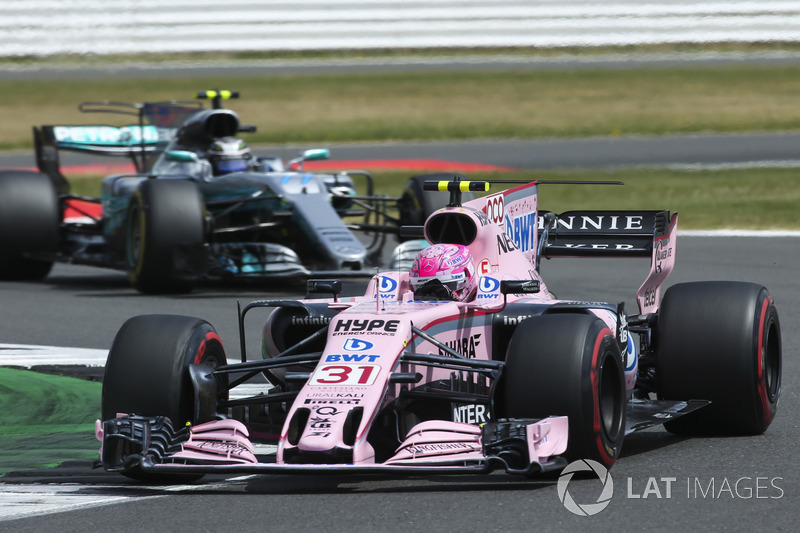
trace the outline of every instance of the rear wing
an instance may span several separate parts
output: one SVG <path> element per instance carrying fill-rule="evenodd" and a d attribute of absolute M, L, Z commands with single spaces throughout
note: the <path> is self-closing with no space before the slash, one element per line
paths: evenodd
<path fill-rule="evenodd" d="M 82 113 L 98 113 L 125 115 L 137 118 L 137 123 L 120 126 L 97 124 L 59 125 L 47 125 L 32 128 L 38 168 L 57 182 L 66 181 L 60 171 L 59 150 L 66 150 L 104 156 L 113 156 L 129 158 L 138 173 L 147 172 L 158 154 L 164 150 L 175 132 L 188 117 L 202 108 L 202 104 L 198 102 L 172 102 L 139 104 L 109 101 L 81 103 L 78 107 Z"/>
<path fill-rule="evenodd" d="M 670 215 L 668 211 L 570 211 L 559 214 L 548 211 L 538 211 L 538 230 L 542 245 L 541 255 L 546 258 L 557 257 L 632 257 L 649 256 L 652 250 L 654 235 L 662 235 L 669 224 Z"/>
<path fill-rule="evenodd" d="M 573 211 L 557 214 L 547 211 L 539 211 L 539 222 L 540 256 L 545 258 L 558 257 L 651 257 L 650 273 L 637 291 L 637 302 L 640 314 L 655 313 L 659 308 L 661 286 L 674 268 L 678 213 L 671 214 L 667 211 Z"/>
<path fill-rule="evenodd" d="M 60 125 L 54 126 L 46 125 L 39 128 L 34 127 L 34 134 L 42 143 L 54 146 L 60 150 L 68 150 L 91 153 L 100 155 L 125 156 L 129 157 L 133 153 L 153 151 L 159 140 L 159 132 L 155 126 L 147 125 L 130 125 L 118 127 L 105 125 Z"/>
<path fill-rule="evenodd" d="M 148 173 L 154 162 L 188 120 L 204 109 L 204 102 L 171 100 L 162 102 L 142 103 L 130 103 L 111 101 L 83 102 L 78 107 L 80 112 L 124 115 L 136 118 L 136 123 L 122 126 L 114 126 L 98 124 L 62 125 L 47 125 L 33 128 L 36 162 L 40 171 L 51 177 L 60 192 L 68 192 L 69 184 L 60 170 L 59 151 L 66 150 L 104 156 L 127 157 L 133 164 L 137 173 Z M 210 100 L 212 109 L 224 114 L 220 101 L 239 97 L 238 91 L 200 91 L 194 96 L 200 100 Z M 240 126 L 236 117 L 234 131 L 251 132 L 256 130 L 254 126 Z"/>
<path fill-rule="evenodd" d="M 660 288 L 674 267 L 678 213 L 670 215 L 669 211 L 570 211 L 559 214 L 538 209 L 538 184 L 598 184 L 621 185 L 621 182 L 562 182 L 540 180 L 519 184 L 511 180 L 492 180 L 487 183 L 510 183 L 516 186 L 501 192 L 472 200 L 464 204 L 483 211 L 489 221 L 501 226 L 515 247 L 521 251 L 538 271 L 541 258 L 564 257 L 650 257 L 651 265 L 649 274 L 637 292 L 637 302 L 641 314 L 656 313 L 660 300 Z"/>

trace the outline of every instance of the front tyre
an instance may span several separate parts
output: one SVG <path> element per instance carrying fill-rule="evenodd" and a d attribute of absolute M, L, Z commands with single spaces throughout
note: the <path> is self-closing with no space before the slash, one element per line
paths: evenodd
<path fill-rule="evenodd" d="M 593 315 L 573 314 L 554 314 L 529 318 L 517 327 L 510 341 L 503 374 L 494 392 L 494 418 L 543 418 L 553 415 L 568 416 L 569 438 L 566 455 L 569 460 L 592 459 L 608 467 L 612 466 L 620 454 L 625 433 L 626 393 L 623 366 L 619 347 L 613 332 L 599 319 Z"/>
<path fill-rule="evenodd" d="M 208 421 L 194 417 L 196 401 L 215 402 L 226 397 L 226 393 L 215 399 L 196 399 L 189 373 L 189 366 L 203 363 L 213 368 L 225 364 L 227 360 L 221 341 L 211 325 L 202 319 L 176 315 L 144 315 L 134 317 L 125 322 L 115 337 L 107 359 L 103 383 L 101 404 L 102 420 L 109 420 L 123 414 L 134 414 L 144 416 L 168 416 L 176 429 L 188 423 L 196 425 Z M 129 477 L 149 482 L 168 483 L 192 481 L 203 476 L 194 474 L 155 474 L 143 472 L 138 466 L 121 473 Z"/>
<path fill-rule="evenodd" d="M 738 282 L 693 282 L 674 285 L 668 289 L 662 302 L 655 331 L 656 375 L 659 398 L 670 400 L 709 399 L 711 404 L 664 425 L 667 430 L 679 434 L 762 434 L 775 417 L 780 392 L 782 368 L 782 352 L 780 326 L 777 310 L 767 289 L 757 284 Z"/>
<path fill-rule="evenodd" d="M 130 282 L 140 292 L 152 294 L 189 292 L 193 287 L 193 281 L 178 265 L 176 259 L 181 248 L 186 250 L 202 246 L 204 242 L 204 202 L 196 185 L 192 181 L 178 180 L 153 180 L 144 181 L 130 198 L 126 222 L 126 266 Z"/>
<path fill-rule="evenodd" d="M 220 339 L 213 327 L 202 319 L 177 315 L 143 315 L 131 318 L 125 322 L 115 337 L 106 362 L 102 394 L 102 416 L 104 420 L 113 419 L 120 413 L 148 416 L 168 416 L 176 428 L 189 422 L 195 425 L 209 420 L 194 420 L 195 399 L 188 370 L 189 366 L 204 363 L 214 367 L 226 364 L 225 352 Z"/>

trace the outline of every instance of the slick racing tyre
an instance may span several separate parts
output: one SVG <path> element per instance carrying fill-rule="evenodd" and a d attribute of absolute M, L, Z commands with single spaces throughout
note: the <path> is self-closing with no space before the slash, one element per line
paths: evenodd
<path fill-rule="evenodd" d="M 424 181 L 443 180 L 451 181 L 454 175 L 450 173 L 435 173 L 410 177 L 401 196 L 399 206 L 401 226 L 422 226 L 430 214 L 444 207 L 449 203 L 450 193 L 445 191 L 424 191 Z M 462 203 L 476 198 L 475 192 L 462 192 Z"/>
<path fill-rule="evenodd" d="M 31 258 L 27 254 L 48 254 L 53 255 L 58 251 L 59 231 L 61 217 L 56 189 L 49 177 L 43 173 L 24 171 L 0 171 L 0 280 L 12 280 L 27 281 L 44 279 L 52 269 L 53 262 L 45 259 Z"/>
<path fill-rule="evenodd" d="M 679 434 L 762 434 L 774 419 L 781 387 L 782 357 L 780 325 L 777 310 L 766 288 L 756 284 L 739 282 L 695 282 L 674 285 L 667 290 L 659 310 L 655 336 L 657 390 L 660 398 L 668 400 L 702 399 L 711 401 L 710 405 L 665 424 L 666 430 Z"/>
<path fill-rule="evenodd" d="M 109 353 L 105 369 L 102 398 L 102 415 L 104 420 L 115 418 L 117 413 L 135 414 L 145 416 L 167 415 L 174 424 L 180 426 L 187 422 L 197 424 L 208 420 L 193 420 L 195 399 L 188 371 L 189 366 L 201 363 L 207 363 L 214 367 L 227 363 L 226 356 L 220 339 L 212 326 L 202 319 L 177 315 L 141 315 L 127 320 L 116 335 Z"/>
<path fill-rule="evenodd" d="M 182 180 L 145 180 L 130 198 L 126 223 L 126 264 L 129 280 L 138 291 L 152 294 L 189 292 L 193 287 L 193 279 L 177 261 L 180 251 L 200 247 L 204 242 L 204 203 L 198 188 L 193 182 Z"/>
<path fill-rule="evenodd" d="M 619 456 L 624 438 L 626 413 L 626 392 L 623 366 L 619 347 L 613 332 L 599 319 L 592 315 L 576 314 L 553 314 L 529 318 L 518 326 L 510 341 L 502 376 L 494 391 L 494 418 L 543 418 L 553 415 L 568 416 L 569 438 L 566 455 L 569 460 L 592 459 L 610 468 Z"/>
<path fill-rule="evenodd" d="M 113 419 L 119 414 L 134 414 L 144 416 L 168 416 L 174 428 L 180 428 L 187 423 L 198 424 L 209 420 L 195 418 L 195 402 L 216 402 L 227 397 L 227 392 L 220 392 L 218 398 L 196 398 L 189 374 L 189 366 L 202 363 L 214 368 L 228 362 L 220 339 L 212 326 L 202 319 L 176 315 L 144 315 L 134 317 L 125 322 L 115 337 L 107 359 L 103 382 L 101 408 L 103 421 Z M 201 477 L 196 475 L 184 476 L 146 474 L 136 467 L 123 473 L 131 478 L 161 482 L 184 481 Z"/>

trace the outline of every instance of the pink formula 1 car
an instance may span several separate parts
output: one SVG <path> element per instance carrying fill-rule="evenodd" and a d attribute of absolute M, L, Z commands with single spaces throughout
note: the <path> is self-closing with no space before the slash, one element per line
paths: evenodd
<path fill-rule="evenodd" d="M 210 473 L 331 472 L 465 473 L 498 469 L 525 475 L 562 468 L 572 460 L 585 457 L 610 467 L 619 456 L 626 434 L 658 424 L 675 433 L 763 434 L 775 416 L 781 382 L 781 337 L 777 309 L 765 287 L 742 282 L 699 282 L 673 285 L 661 298 L 661 287 L 674 265 L 678 217 L 663 211 L 586 211 L 557 214 L 537 210 L 539 182 L 470 182 L 455 174 L 447 181 L 425 181 L 426 190 L 450 191 L 450 204 L 430 215 L 420 230 L 426 241 L 409 271 L 380 272 L 371 279 L 363 297 L 340 298 L 340 281 L 309 281 L 311 299 L 254 301 L 240 310 L 241 362 L 230 363 L 215 329 L 203 319 L 168 315 L 147 315 L 130 318 L 118 333 L 108 356 L 103 387 L 102 420 L 96 425 L 104 468 L 139 479 L 178 479 Z M 622 302 L 562 301 L 549 291 L 538 270 L 541 256 L 644 256 L 652 260 L 649 273 L 637 293 L 638 314 L 627 315 Z M 262 360 L 249 360 L 245 352 L 244 316 L 254 308 L 272 308 L 263 329 Z M 487 191 L 490 184 L 514 185 L 501 192 L 461 203 L 461 191 Z"/>

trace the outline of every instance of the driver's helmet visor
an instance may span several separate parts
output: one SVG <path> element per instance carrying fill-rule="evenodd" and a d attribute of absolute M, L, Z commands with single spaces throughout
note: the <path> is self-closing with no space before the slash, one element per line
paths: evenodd
<path fill-rule="evenodd" d="M 467 280 L 467 276 L 466 272 L 458 272 L 460 273 L 442 274 L 431 276 L 410 276 L 409 280 L 412 290 L 417 290 L 428 282 L 435 279 L 439 280 L 441 284 L 448 288 L 454 294 Z"/>
<path fill-rule="evenodd" d="M 215 163 L 217 173 L 226 173 L 237 172 L 247 170 L 248 164 L 246 160 L 242 159 L 218 159 Z"/>

